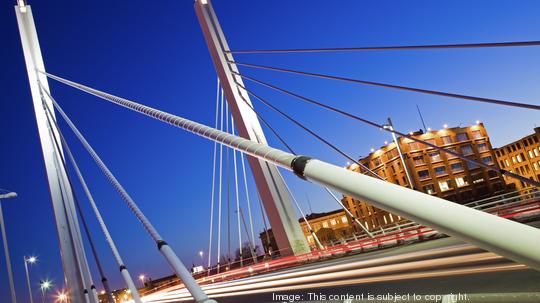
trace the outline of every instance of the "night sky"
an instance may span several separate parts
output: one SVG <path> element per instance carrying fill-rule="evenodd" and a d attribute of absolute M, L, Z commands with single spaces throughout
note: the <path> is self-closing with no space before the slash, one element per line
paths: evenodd
<path fill-rule="evenodd" d="M 191 1 L 53 1 L 33 0 L 32 6 L 47 72 L 209 125 L 214 125 L 216 75 L 193 9 Z M 540 1 L 222 1 L 216 0 L 214 5 L 231 49 L 374 46 L 494 42 L 540 40 Z M 208 237 L 213 143 L 50 80 L 52 93 L 127 190 L 187 266 L 200 263 L 199 250 L 208 250 Z M 60 288 L 63 279 L 54 223 L 19 36 L 12 1 L 3 1 L 0 10 L 1 71 L 0 126 L 0 188 L 16 191 L 20 197 L 2 201 L 19 302 L 29 302 L 24 282 L 23 255 L 37 255 L 40 261 L 31 268 L 32 287 L 37 296 L 39 279 L 49 278 Z M 237 55 L 236 60 L 464 94 L 540 104 L 540 47 L 426 50 L 416 51 L 379 51 L 354 53 Z M 436 130 L 446 123 L 450 126 L 469 125 L 480 119 L 484 123 L 495 147 L 533 132 L 533 127 L 540 124 L 539 114 L 534 111 L 304 77 L 243 68 L 242 72 L 379 122 L 391 116 L 397 130 L 406 131 L 422 128 L 415 105 L 420 107 L 428 126 Z M 141 273 L 157 278 L 171 273 L 154 244 L 65 124 L 60 120 L 61 128 L 68 140 L 128 268 L 135 277 Z M 247 82 L 248 86 L 354 156 L 363 156 L 391 137 L 377 129 L 348 120 Z M 340 165 L 348 161 L 254 100 L 254 105 L 298 152 Z M 335 202 L 319 188 L 283 172 L 306 213 L 337 209 Z M 73 181 L 113 288 L 125 287 L 78 182 Z M 2 250 L 0 262 L 0 296 L 2 303 L 10 297 Z M 255 198 L 253 202 L 256 234 L 262 230 L 262 221 Z M 267 130 L 268 140 L 272 146 L 284 148 Z M 232 228 L 233 249 L 237 246 L 237 230 Z M 250 181 L 251 196 L 255 197 L 254 182 Z M 231 187 L 231 201 L 234 205 L 234 187 Z"/>

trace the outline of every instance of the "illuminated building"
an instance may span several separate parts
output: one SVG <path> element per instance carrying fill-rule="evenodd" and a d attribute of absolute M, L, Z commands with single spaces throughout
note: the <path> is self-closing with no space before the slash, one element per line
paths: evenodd
<path fill-rule="evenodd" d="M 306 218 L 313 229 L 319 240 L 324 245 L 328 245 L 334 242 L 339 241 L 352 236 L 354 231 L 351 225 L 350 220 L 346 215 L 344 210 L 341 209 L 323 213 L 313 213 L 306 216 Z M 268 237 L 265 232 L 260 233 L 260 238 L 265 252 L 268 252 L 269 242 L 274 249 L 276 245 L 271 229 L 268 229 Z M 301 228 L 310 246 L 316 246 L 316 243 L 306 223 L 302 217 L 299 221 Z M 270 243 L 268 240 L 269 237 Z"/>
<path fill-rule="evenodd" d="M 499 173 L 462 160 L 456 157 L 407 138 L 399 137 L 398 141 L 404 159 L 402 161 L 395 143 L 393 142 L 373 151 L 367 156 L 358 161 L 364 165 L 388 182 L 403 186 L 410 187 L 406 170 L 408 170 L 412 183 L 412 187 L 416 190 L 461 204 L 505 192 L 506 188 L 504 180 Z M 431 130 L 427 132 L 419 131 L 411 133 L 413 137 L 466 156 L 489 165 L 499 167 L 486 130 L 482 122 L 475 125 L 464 127 L 445 128 L 438 130 Z M 342 201 L 347 208 L 370 230 L 374 230 L 389 224 L 394 224 L 404 219 L 377 208 L 365 202 L 345 196 Z M 360 168 L 356 163 L 346 167 L 351 170 L 360 172 Z"/>
<path fill-rule="evenodd" d="M 525 137 L 496 149 L 495 152 L 497 161 L 500 167 L 506 170 L 536 181 L 540 181 L 540 127 L 536 127 L 533 134 L 525 136 Z M 506 184 L 515 184 L 516 189 L 520 189 L 531 186 L 531 185 L 512 178 L 505 177 Z"/>

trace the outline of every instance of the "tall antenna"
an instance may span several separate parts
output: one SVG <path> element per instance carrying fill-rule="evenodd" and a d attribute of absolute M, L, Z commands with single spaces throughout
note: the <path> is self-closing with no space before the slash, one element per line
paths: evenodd
<path fill-rule="evenodd" d="M 418 105 L 416 105 L 417 110 L 423 126 L 424 130 L 424 132 L 427 132 L 427 128 L 424 120 L 420 109 Z"/>

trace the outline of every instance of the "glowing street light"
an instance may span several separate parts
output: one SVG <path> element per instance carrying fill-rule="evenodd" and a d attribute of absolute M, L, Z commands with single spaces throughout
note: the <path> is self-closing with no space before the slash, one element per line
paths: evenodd
<path fill-rule="evenodd" d="M 139 279 L 141 282 L 142 287 L 146 286 L 145 285 L 144 282 L 146 278 L 147 277 L 143 274 L 141 274 L 140 276 L 139 274 Z"/>
<path fill-rule="evenodd" d="M 55 302 L 67 302 L 67 295 L 63 292 L 59 292 L 57 296 L 57 301 Z"/>
<path fill-rule="evenodd" d="M 25 269 L 27 284 L 28 289 L 30 298 L 30 303 L 33 303 L 33 297 L 31 288 L 30 283 L 29 272 L 28 268 L 28 264 L 33 264 L 37 262 L 37 258 L 34 256 L 26 257 L 25 255 L 23 258 L 24 261 Z"/>
<path fill-rule="evenodd" d="M 201 258 L 201 266 L 205 267 L 204 266 L 204 259 L 203 257 L 204 253 L 201 249 L 201 251 L 199 251 L 199 255 Z"/>
<path fill-rule="evenodd" d="M 45 292 L 51 288 L 52 287 L 52 283 L 48 280 L 42 280 L 40 283 L 40 287 L 42 295 L 42 303 L 45 303 Z"/>

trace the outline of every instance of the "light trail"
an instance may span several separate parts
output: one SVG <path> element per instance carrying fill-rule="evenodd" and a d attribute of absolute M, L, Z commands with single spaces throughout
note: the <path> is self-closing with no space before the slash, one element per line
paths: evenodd
<path fill-rule="evenodd" d="M 308 275 L 315 275 L 347 270 L 358 269 L 362 269 L 377 266 L 386 265 L 390 265 L 402 262 L 418 261 L 419 259 L 431 257 L 431 258 L 456 255 L 460 253 L 469 253 L 481 250 L 471 245 L 458 245 L 421 251 L 394 256 L 355 261 L 349 263 L 332 265 L 327 263 L 319 265 L 322 267 L 311 269 L 305 269 L 299 272 L 298 268 L 285 271 L 286 272 L 273 273 L 259 277 L 255 277 L 213 284 L 205 286 L 205 289 L 218 289 L 249 284 L 280 280 L 300 277 Z M 342 262 L 344 260 L 338 260 L 334 263 Z M 168 292 L 173 292 L 173 289 L 169 289 Z"/>
<path fill-rule="evenodd" d="M 478 252 L 478 249 L 470 245 L 455 245 L 439 248 L 374 259 L 357 261 L 344 264 L 326 264 L 320 268 L 300 268 L 268 275 L 202 286 L 204 290 L 214 298 L 223 297 L 252 295 L 273 292 L 298 290 L 315 288 L 353 285 L 361 283 L 369 283 L 435 277 L 527 269 L 527 266 L 513 263 L 495 254 L 487 252 Z M 183 289 L 169 289 L 165 291 L 147 296 L 145 302 L 174 302 L 191 300 L 189 293 Z"/>
<path fill-rule="evenodd" d="M 362 284 L 416 279 L 454 276 L 496 272 L 522 270 L 529 268 L 525 265 L 508 262 L 504 263 L 472 266 L 468 266 L 463 268 L 446 268 L 431 270 L 427 263 L 425 270 L 405 273 L 393 273 L 359 278 L 357 277 L 352 278 L 317 282 L 309 282 L 301 284 L 291 285 L 282 285 L 278 286 L 270 285 L 256 289 L 243 290 L 229 289 L 225 291 L 208 291 L 212 298 L 229 297 L 252 295 L 274 292 L 287 292 L 299 290 L 346 286 Z M 158 303 L 188 301 L 192 300 L 188 293 L 180 293 L 178 294 L 155 294 L 146 298 L 145 302 L 152 303 Z M 464 258 L 461 264 L 468 264 L 473 265 L 473 263 L 502 258 L 495 255 L 491 256 L 486 256 L 478 258 L 467 256 L 459 256 Z M 450 260 L 450 264 L 442 260 L 437 261 L 440 266 L 449 265 L 457 265 Z M 430 260 L 430 265 L 434 260 Z"/>

